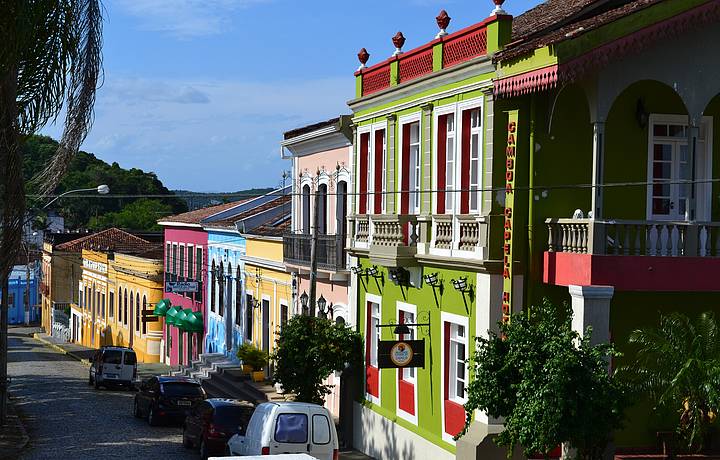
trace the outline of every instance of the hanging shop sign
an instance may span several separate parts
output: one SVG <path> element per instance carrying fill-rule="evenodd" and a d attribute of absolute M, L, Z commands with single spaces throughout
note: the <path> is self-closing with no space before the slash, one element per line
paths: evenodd
<path fill-rule="evenodd" d="M 406 368 L 425 367 L 424 354 L 425 356 L 425 339 L 419 340 L 404 340 L 378 341 L 378 368 Z"/>
<path fill-rule="evenodd" d="M 176 293 L 194 293 L 198 292 L 198 281 L 165 281 L 165 292 Z"/>
<path fill-rule="evenodd" d="M 508 111 L 506 154 L 505 195 L 504 222 L 503 251 L 503 281 L 502 304 L 502 321 L 505 322 L 509 320 L 512 309 L 513 271 L 513 248 L 514 220 L 513 215 L 515 187 L 516 147 L 517 143 L 518 117 L 518 110 Z"/>

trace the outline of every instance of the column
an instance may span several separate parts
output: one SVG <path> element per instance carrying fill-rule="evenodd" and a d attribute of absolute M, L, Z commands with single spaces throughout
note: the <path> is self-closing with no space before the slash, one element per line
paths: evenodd
<path fill-rule="evenodd" d="M 422 106 L 421 134 L 422 142 L 421 146 L 422 170 L 421 205 L 421 214 L 427 215 L 432 214 L 431 205 L 432 199 L 431 160 L 432 130 L 432 116 L 433 104 L 426 104 Z"/>
<path fill-rule="evenodd" d="M 610 341 L 610 328 L 609 324 L 610 312 L 610 303 L 614 293 L 614 286 L 584 286 L 570 285 L 569 288 L 573 313 L 572 324 L 572 328 L 579 333 L 581 337 L 584 336 L 587 327 L 591 326 L 592 330 L 591 344 L 606 343 Z"/>
<path fill-rule="evenodd" d="M 593 123 L 593 159 L 592 182 L 592 205 L 593 219 L 602 219 L 602 199 L 603 195 L 602 184 L 603 186 L 604 139 L 605 123 L 597 121 Z"/>

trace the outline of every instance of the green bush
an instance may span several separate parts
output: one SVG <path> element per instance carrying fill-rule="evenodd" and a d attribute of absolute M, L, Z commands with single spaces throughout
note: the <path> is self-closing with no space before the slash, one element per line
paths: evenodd
<path fill-rule="evenodd" d="M 251 344 L 247 343 L 240 346 L 237 353 L 238 358 L 242 361 L 243 364 L 252 367 L 254 371 L 260 371 L 269 363 L 269 357 L 268 353 L 258 348 Z"/>

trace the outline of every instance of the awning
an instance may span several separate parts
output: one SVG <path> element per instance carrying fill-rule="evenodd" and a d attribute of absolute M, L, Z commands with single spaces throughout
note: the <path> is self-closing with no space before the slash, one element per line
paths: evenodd
<path fill-rule="evenodd" d="M 188 308 L 189 309 L 180 310 L 178 311 L 176 316 L 175 316 L 173 324 L 177 327 L 181 329 L 184 329 L 184 321 L 188 314 L 188 313 L 192 314 L 192 310 Z"/>
<path fill-rule="evenodd" d="M 182 311 L 180 307 L 178 306 L 171 306 L 166 312 L 166 324 L 171 325 L 175 325 L 176 318 L 180 311 Z"/>
<path fill-rule="evenodd" d="M 154 309 L 153 314 L 156 316 L 162 317 L 166 316 L 166 314 L 168 310 L 172 305 L 169 299 L 163 299 L 157 303 Z"/>
<path fill-rule="evenodd" d="M 191 311 L 185 318 L 182 323 L 182 327 L 186 332 L 193 333 L 201 333 L 204 331 L 203 322 L 203 314 L 199 311 L 193 312 Z"/>

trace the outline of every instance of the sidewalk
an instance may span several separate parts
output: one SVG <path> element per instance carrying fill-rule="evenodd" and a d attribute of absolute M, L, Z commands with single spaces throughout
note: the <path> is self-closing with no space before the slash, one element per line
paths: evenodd
<path fill-rule="evenodd" d="M 96 349 L 83 346 L 77 344 L 64 342 L 43 332 L 37 332 L 32 334 L 35 339 L 41 342 L 45 345 L 54 349 L 75 359 L 88 366 L 90 365 L 90 360 L 96 351 Z M 171 366 L 161 363 L 138 363 L 138 377 L 143 380 L 152 376 L 169 374 L 172 369 Z"/>

